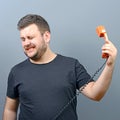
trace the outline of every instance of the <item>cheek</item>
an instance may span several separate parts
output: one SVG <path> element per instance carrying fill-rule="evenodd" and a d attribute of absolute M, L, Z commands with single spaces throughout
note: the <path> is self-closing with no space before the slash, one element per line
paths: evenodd
<path fill-rule="evenodd" d="M 37 41 L 34 43 L 36 46 L 41 48 L 44 44 L 44 41 L 38 40 L 40 41 Z"/>

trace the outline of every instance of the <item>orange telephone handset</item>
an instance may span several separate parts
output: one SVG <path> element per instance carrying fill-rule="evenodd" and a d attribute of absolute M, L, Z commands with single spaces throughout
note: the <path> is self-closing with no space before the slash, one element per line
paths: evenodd
<path fill-rule="evenodd" d="M 99 37 L 104 37 L 105 42 L 106 42 L 108 41 L 108 37 L 104 26 L 98 26 L 96 29 L 96 33 L 97 33 Z M 102 58 L 108 58 L 110 56 L 108 54 L 104 53 L 103 55 L 102 53 Z"/>

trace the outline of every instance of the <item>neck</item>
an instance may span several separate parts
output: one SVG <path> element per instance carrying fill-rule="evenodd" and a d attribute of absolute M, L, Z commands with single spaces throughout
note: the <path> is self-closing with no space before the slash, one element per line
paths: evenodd
<path fill-rule="evenodd" d="M 39 58 L 41 59 L 35 60 L 30 59 L 31 62 L 35 64 L 45 64 L 50 62 L 55 59 L 55 58 L 57 55 L 49 49 L 47 49 L 45 53 Z"/>

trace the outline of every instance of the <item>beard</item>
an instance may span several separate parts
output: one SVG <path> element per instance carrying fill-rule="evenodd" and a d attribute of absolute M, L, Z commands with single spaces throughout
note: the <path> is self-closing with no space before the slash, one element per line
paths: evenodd
<path fill-rule="evenodd" d="M 35 45 L 32 43 L 27 47 L 26 46 L 25 50 L 29 50 L 31 48 L 35 49 L 36 47 L 36 51 L 37 52 L 33 53 L 33 55 L 28 55 L 30 54 L 24 51 L 24 54 L 29 58 L 34 61 L 37 61 L 41 59 L 41 58 L 47 50 L 47 46 L 44 41 L 44 39 L 41 44 L 41 46 L 39 46 L 38 50 Z"/>

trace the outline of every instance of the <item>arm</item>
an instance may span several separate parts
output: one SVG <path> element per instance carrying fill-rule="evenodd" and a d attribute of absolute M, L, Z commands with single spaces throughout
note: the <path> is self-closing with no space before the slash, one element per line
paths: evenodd
<path fill-rule="evenodd" d="M 112 78 L 114 68 L 116 56 L 117 56 L 117 51 L 116 47 L 111 43 L 113 42 L 108 41 L 103 45 L 102 50 L 103 55 L 105 53 L 109 55 L 109 58 L 108 56 L 107 61 L 104 69 L 98 79 L 99 80 L 97 80 L 94 82 L 87 83 L 89 84 L 83 89 L 82 93 L 89 98 L 93 100 L 97 101 L 101 100 L 108 89 L 110 85 Z"/>
<path fill-rule="evenodd" d="M 6 101 L 3 114 L 3 120 L 17 120 L 17 115 L 18 103 L 18 99 L 12 99 L 8 97 L 6 97 Z"/>

